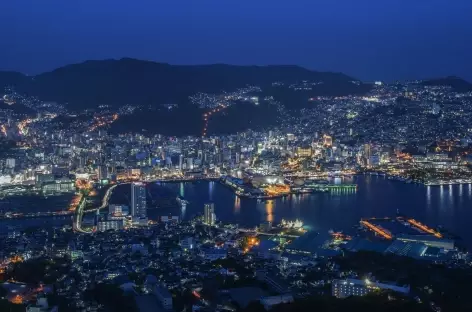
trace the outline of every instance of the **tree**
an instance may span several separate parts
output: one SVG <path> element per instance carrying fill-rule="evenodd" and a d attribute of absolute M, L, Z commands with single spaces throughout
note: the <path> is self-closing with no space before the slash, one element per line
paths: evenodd
<path fill-rule="evenodd" d="M 242 310 L 245 312 L 264 312 L 266 311 L 264 305 L 261 304 L 260 301 L 252 301 Z"/>

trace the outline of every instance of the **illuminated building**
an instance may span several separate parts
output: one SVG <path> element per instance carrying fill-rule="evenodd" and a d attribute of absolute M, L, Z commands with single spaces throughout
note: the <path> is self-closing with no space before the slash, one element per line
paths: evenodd
<path fill-rule="evenodd" d="M 142 183 L 132 183 L 131 186 L 131 217 L 145 218 L 147 215 L 146 192 L 146 189 L 144 184 Z"/>
<path fill-rule="evenodd" d="M 206 203 L 204 206 L 204 223 L 208 225 L 214 225 L 216 220 L 216 216 L 214 212 L 214 204 L 212 203 Z"/>
<path fill-rule="evenodd" d="M 268 221 L 264 221 L 266 222 L 261 223 L 259 227 L 259 231 L 264 232 L 270 232 L 272 229 L 272 222 Z"/>
<path fill-rule="evenodd" d="M 42 189 L 43 192 L 48 193 L 66 192 L 70 192 L 75 191 L 76 188 L 74 183 L 72 181 L 65 179 L 61 180 L 58 180 L 54 182 L 45 184 L 43 184 Z"/>
<path fill-rule="evenodd" d="M 363 149 L 364 147 L 364 157 L 369 160 L 372 155 L 371 146 L 370 144 L 364 144 Z"/>
<path fill-rule="evenodd" d="M 10 169 L 14 169 L 15 167 L 15 159 L 13 158 L 7 158 L 6 161 L 6 165 L 5 163 L 6 168 Z"/>
<path fill-rule="evenodd" d="M 312 155 L 312 149 L 309 147 L 298 147 L 297 150 L 297 155 L 300 157 L 311 157 Z"/>
<path fill-rule="evenodd" d="M 99 165 L 97 169 L 98 177 L 99 180 L 102 180 L 107 179 L 108 175 L 108 169 L 107 167 L 103 165 Z"/>
<path fill-rule="evenodd" d="M 184 157 L 181 153 L 179 156 L 179 170 L 182 170 L 183 169 L 183 165 Z"/>
<path fill-rule="evenodd" d="M 122 219 L 118 219 L 114 220 L 98 221 L 97 226 L 98 231 L 103 232 L 111 229 L 115 230 L 119 230 L 123 229 L 124 225 L 124 220 Z"/>
<path fill-rule="evenodd" d="M 332 285 L 332 295 L 338 298 L 345 298 L 351 296 L 363 296 L 375 291 L 384 290 L 389 290 L 400 293 L 407 294 L 410 292 L 410 286 L 400 286 L 384 283 L 375 282 L 368 279 L 363 280 L 353 279 L 346 279 L 344 280 L 333 280 Z"/>
<path fill-rule="evenodd" d="M 326 147 L 331 147 L 333 143 L 333 141 L 332 137 L 328 135 L 324 135 L 323 138 L 323 145 Z"/>
<path fill-rule="evenodd" d="M 115 216 L 129 215 L 129 207 L 125 205 L 116 205 L 113 204 L 109 205 L 109 214 Z"/>

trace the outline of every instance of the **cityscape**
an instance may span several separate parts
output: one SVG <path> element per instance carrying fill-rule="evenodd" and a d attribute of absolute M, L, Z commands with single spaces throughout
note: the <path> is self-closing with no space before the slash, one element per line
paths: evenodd
<path fill-rule="evenodd" d="M 417 79 L 357 79 L 339 72 L 310 70 L 308 66 L 283 65 L 276 57 L 273 65 L 254 65 L 243 56 L 231 66 L 219 62 L 229 53 L 220 50 L 209 66 L 198 58 L 199 47 L 181 46 L 171 53 L 190 54 L 177 65 L 152 61 L 149 57 L 105 59 L 102 54 L 85 53 L 78 59 L 64 49 L 69 64 L 32 74 L 0 69 L 0 311 L 53 312 L 125 311 L 136 312 L 159 311 L 277 312 L 300 311 L 472 311 L 471 289 L 472 267 L 472 210 L 472 84 L 460 77 L 447 75 L 427 76 L 430 71 L 416 71 Z M 120 49 L 122 42 L 147 50 L 136 37 L 113 45 L 118 54 L 133 51 Z M 133 6 L 134 22 L 154 21 Z M 208 7 L 204 14 L 224 14 L 223 8 Z M 279 45 L 290 44 L 297 39 L 281 38 Z M 290 55 L 285 46 L 272 55 Z M 86 38 L 85 32 L 70 37 L 75 41 Z M 248 43 L 262 39 L 245 34 Z M 454 67 L 452 62 L 437 72 L 442 73 Z M 86 9 L 91 25 L 95 25 L 92 12 Z M 186 36 L 173 28 L 175 38 Z M 238 38 L 232 27 L 228 37 Z M 284 11 L 274 12 L 274 16 L 284 17 Z M 208 45 L 208 58 L 215 51 Z M 251 31 L 262 31 L 262 24 Z"/>

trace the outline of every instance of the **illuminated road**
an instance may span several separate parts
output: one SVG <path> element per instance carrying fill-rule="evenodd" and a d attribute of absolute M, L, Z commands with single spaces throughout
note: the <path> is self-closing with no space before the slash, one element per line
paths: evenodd
<path fill-rule="evenodd" d="M 81 203 L 78 206 L 75 213 L 73 224 L 74 230 L 83 233 L 92 233 L 92 231 L 85 231 L 82 227 L 83 212 L 88 212 L 100 210 L 107 207 L 108 206 L 108 202 L 114 189 L 118 184 L 115 185 L 111 186 L 106 192 L 102 200 L 102 204 L 98 207 L 87 210 L 86 211 L 84 210 L 86 202 L 86 197 L 84 196 Z"/>
<path fill-rule="evenodd" d="M 228 106 L 222 105 L 224 104 L 219 104 L 218 107 L 204 114 L 203 113 L 204 126 L 202 131 L 202 135 L 205 136 L 206 136 L 208 127 L 209 119 L 211 116 L 211 115 L 221 111 L 221 110 L 226 108 Z"/>
<path fill-rule="evenodd" d="M 7 213 L 3 215 L 0 215 L 0 220 L 11 219 L 32 218 L 52 217 L 57 216 L 63 216 L 72 215 L 73 213 L 74 212 L 64 210 L 66 211 L 45 212 L 25 213 Z"/>
<path fill-rule="evenodd" d="M 76 209 L 76 212 L 74 216 L 73 223 L 73 227 L 74 231 L 80 232 L 83 233 L 91 233 L 91 232 L 83 230 L 81 226 L 81 220 L 82 222 L 84 208 L 86 204 L 86 196 L 83 196 L 80 203 L 79 204 Z"/>
<path fill-rule="evenodd" d="M 111 116 L 106 116 L 98 117 L 94 117 L 94 121 L 93 119 L 94 124 L 90 127 L 88 131 L 94 131 L 99 128 L 111 124 L 118 119 L 118 114 L 114 114 Z"/>

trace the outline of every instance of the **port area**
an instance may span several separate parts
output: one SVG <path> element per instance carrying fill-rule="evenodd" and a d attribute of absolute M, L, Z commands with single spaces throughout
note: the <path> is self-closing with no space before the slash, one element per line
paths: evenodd
<path fill-rule="evenodd" d="M 362 229 L 375 236 L 387 240 L 391 240 L 397 238 L 414 237 L 418 238 L 425 237 L 430 237 L 437 240 L 444 239 L 449 239 L 444 234 L 412 218 L 404 217 L 400 217 L 393 218 L 375 218 L 363 219 L 359 222 Z"/>
<path fill-rule="evenodd" d="M 350 193 L 357 191 L 357 184 L 330 184 L 325 181 L 313 181 L 311 180 L 303 181 L 299 179 L 293 181 L 279 177 L 280 178 L 270 178 L 262 179 L 263 182 L 256 182 L 249 180 L 245 180 L 230 176 L 224 176 L 218 181 L 234 191 L 236 195 L 240 197 L 253 198 L 262 200 L 267 199 L 273 199 L 287 196 L 289 195 L 330 192 L 343 193 L 343 192 Z"/>

